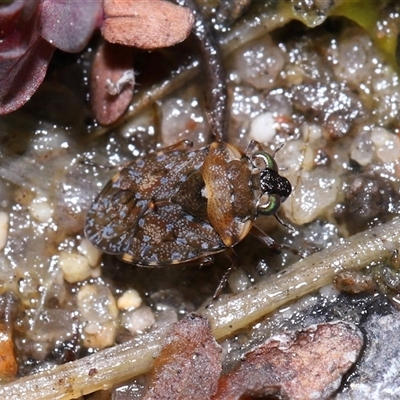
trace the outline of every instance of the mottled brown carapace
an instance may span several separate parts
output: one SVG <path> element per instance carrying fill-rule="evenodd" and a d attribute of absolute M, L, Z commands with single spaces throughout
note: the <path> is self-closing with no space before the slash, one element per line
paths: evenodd
<path fill-rule="evenodd" d="M 245 153 L 224 142 L 215 142 L 198 150 L 191 150 L 192 142 L 183 141 L 174 145 L 136 160 L 113 177 L 98 196 L 88 212 L 85 227 L 85 235 L 96 247 L 108 254 L 114 254 L 124 261 L 138 265 L 155 267 L 192 261 L 217 253 L 234 246 L 246 236 L 259 214 L 274 214 L 291 192 L 291 185 L 287 179 L 279 175 L 275 161 L 257 142 L 251 142 Z"/>

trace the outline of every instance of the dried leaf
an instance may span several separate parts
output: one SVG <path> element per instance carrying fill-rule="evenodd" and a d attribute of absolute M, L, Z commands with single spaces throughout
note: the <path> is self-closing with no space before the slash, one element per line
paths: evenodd
<path fill-rule="evenodd" d="M 212 400 L 231 400 L 249 398 L 256 398 L 271 395 L 279 395 L 286 399 L 296 400 L 316 398 L 320 400 L 329 398 L 340 385 L 342 376 L 353 364 L 356 360 L 363 344 L 363 338 L 361 332 L 353 325 L 347 323 L 339 322 L 337 323 L 328 323 L 310 327 L 306 330 L 294 333 L 288 333 L 272 338 L 253 351 L 247 354 L 243 362 L 233 371 L 220 379 L 218 391 Z"/>
<path fill-rule="evenodd" d="M 99 49 L 93 61 L 91 75 L 91 98 L 92 108 L 96 118 L 101 124 L 107 125 L 112 123 L 118 119 L 130 103 L 133 93 L 134 83 L 133 60 L 132 49 L 118 45 L 105 42 Z"/>
<path fill-rule="evenodd" d="M 188 36 L 194 22 L 194 18 L 190 10 L 163 0 L 131 0 L 127 1 L 113 0 L 104 0 L 104 6 L 105 18 L 102 29 L 102 33 L 105 39 L 113 43 L 117 43 L 147 49 L 152 49 L 166 47 L 173 45 L 182 41 Z"/>
<path fill-rule="evenodd" d="M 202 317 L 190 315 L 181 321 L 173 325 L 162 351 L 156 360 L 148 390 L 143 398 L 147 400 L 162 399 L 172 399 L 177 400 L 181 399 L 204 400 L 209 399 L 216 392 L 218 379 L 221 372 L 221 349 L 214 339 L 209 322 Z"/>
<path fill-rule="evenodd" d="M 14 350 L 14 346 L 10 330 L 8 330 L 6 324 L 0 323 L 0 378 L 8 378 L 15 377 L 18 371 L 18 365 L 15 357 Z"/>

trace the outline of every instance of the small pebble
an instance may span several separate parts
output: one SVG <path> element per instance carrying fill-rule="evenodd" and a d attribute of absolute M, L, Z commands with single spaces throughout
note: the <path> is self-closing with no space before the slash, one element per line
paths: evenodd
<path fill-rule="evenodd" d="M 342 184 L 334 170 L 321 168 L 314 168 L 310 170 L 306 170 L 301 162 L 300 166 L 298 162 L 303 160 L 303 145 L 298 141 L 292 141 L 285 146 L 277 153 L 276 158 L 278 165 L 282 168 L 288 166 L 288 170 L 282 170 L 286 178 L 293 182 L 299 182 L 299 184 L 294 185 L 292 193 L 282 206 L 286 216 L 291 222 L 301 225 L 309 223 L 321 216 L 325 210 L 330 208 L 335 202 Z M 312 157 L 307 157 L 310 166 L 314 161 Z M 286 159 L 287 154 L 291 154 L 290 161 Z"/>
<path fill-rule="evenodd" d="M 155 322 L 155 318 L 153 313 L 150 307 L 144 306 L 137 309 L 124 313 L 121 318 L 121 324 L 127 329 L 133 333 L 139 333 L 144 331 L 150 328 Z"/>
<path fill-rule="evenodd" d="M 8 239 L 9 219 L 9 215 L 5 212 L 0 212 L 0 250 L 3 250 L 6 244 Z"/>
<path fill-rule="evenodd" d="M 126 310 L 138 308 L 142 303 L 142 299 L 137 291 L 133 289 L 131 289 L 124 292 L 121 297 L 119 297 L 117 301 L 117 305 L 120 310 Z"/>
<path fill-rule="evenodd" d="M 400 158 L 400 141 L 399 137 L 391 133 L 387 130 L 381 127 L 375 127 L 371 133 L 371 140 L 375 147 L 376 154 L 380 161 L 384 163 L 390 163 L 398 161 Z"/>
<path fill-rule="evenodd" d="M 262 143 L 267 143 L 272 141 L 276 134 L 276 123 L 272 112 L 264 112 L 255 117 L 251 122 L 249 135 L 251 139 L 258 141 Z"/>
<path fill-rule="evenodd" d="M 91 277 L 92 271 L 86 257 L 82 255 L 71 253 L 61 252 L 59 256 L 59 267 L 61 268 L 65 280 L 70 283 L 74 283 L 82 281 L 87 279 Z"/>
<path fill-rule="evenodd" d="M 103 324 L 94 323 L 90 323 L 85 326 L 83 330 L 83 346 L 90 348 L 103 349 L 101 348 L 109 347 L 115 344 L 116 331 L 117 329 L 115 321 L 109 321 Z"/>
<path fill-rule="evenodd" d="M 102 257 L 102 252 L 96 248 L 85 238 L 83 238 L 78 248 L 79 252 L 86 257 L 90 266 L 90 267 L 94 267 L 98 265 L 100 263 L 101 255 Z"/>
<path fill-rule="evenodd" d="M 322 129 L 320 125 L 304 123 L 301 128 L 301 132 L 305 142 L 314 142 L 323 137 L 322 133 Z"/>
<path fill-rule="evenodd" d="M 178 321 L 178 317 L 177 312 L 172 308 L 168 308 L 168 307 L 166 309 L 157 312 L 157 317 L 156 326 L 158 329 L 169 326 Z"/>
<path fill-rule="evenodd" d="M 251 85 L 260 90 L 264 89 L 269 90 L 275 85 L 280 73 L 284 67 L 285 61 L 285 56 L 282 50 L 277 46 L 273 42 L 269 36 L 264 36 L 261 38 L 253 41 L 244 45 L 243 51 L 236 54 L 235 57 L 236 72 L 241 79 Z"/>
<path fill-rule="evenodd" d="M 374 149 L 371 140 L 371 132 L 368 130 L 362 130 L 354 140 L 350 148 L 351 152 L 350 154 L 352 159 L 362 166 L 366 166 L 371 163 L 373 156 Z"/>
<path fill-rule="evenodd" d="M 43 223 L 47 222 L 51 219 L 53 212 L 53 210 L 49 203 L 44 199 L 35 199 L 30 205 L 29 207 L 31 216 L 36 220 Z"/>
<path fill-rule="evenodd" d="M 251 283 L 248 277 L 244 271 L 240 269 L 235 269 L 230 275 L 228 279 L 228 282 L 229 286 L 233 293 L 238 293 L 243 291 L 250 287 Z"/>
<path fill-rule="evenodd" d="M 80 313 L 80 318 L 84 325 L 83 331 L 84 341 L 84 346 L 95 348 L 102 348 L 114 345 L 117 328 L 117 323 L 118 311 L 115 299 L 112 294 L 109 288 L 105 286 L 97 284 L 88 284 L 80 288 L 77 297 L 77 306 Z"/>
<path fill-rule="evenodd" d="M 104 323 L 117 318 L 119 313 L 115 299 L 108 287 L 97 284 L 88 284 L 81 287 L 77 296 L 77 305 L 81 315 L 84 320 L 89 322 Z"/>

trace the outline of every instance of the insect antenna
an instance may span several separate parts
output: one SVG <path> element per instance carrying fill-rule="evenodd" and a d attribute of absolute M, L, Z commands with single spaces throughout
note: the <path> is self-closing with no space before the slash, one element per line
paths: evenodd
<path fill-rule="evenodd" d="M 274 159 L 275 157 L 275 156 L 279 150 L 280 151 L 285 145 L 285 142 L 281 142 L 283 143 L 279 143 L 274 151 L 273 156 Z"/>
<path fill-rule="evenodd" d="M 296 232 L 296 229 L 291 225 L 287 222 L 281 219 L 278 214 L 274 214 L 274 216 L 279 223 L 283 226 L 289 231 L 292 233 Z"/>

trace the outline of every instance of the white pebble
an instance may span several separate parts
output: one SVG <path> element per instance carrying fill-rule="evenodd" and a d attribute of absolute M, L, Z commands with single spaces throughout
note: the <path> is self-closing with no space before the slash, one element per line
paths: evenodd
<path fill-rule="evenodd" d="M 178 321 L 178 317 L 177 313 L 174 309 L 167 307 L 165 309 L 161 311 L 157 311 L 157 320 L 155 324 L 155 325 L 158 329 L 163 328 L 169 326 Z"/>
<path fill-rule="evenodd" d="M 243 291 L 250 287 L 251 283 L 248 277 L 245 272 L 241 269 L 237 269 L 232 272 L 228 278 L 228 282 L 229 286 L 233 293 L 238 293 Z"/>
<path fill-rule="evenodd" d="M 309 171 L 315 168 L 315 163 L 316 151 L 312 146 L 306 144 L 317 142 L 323 136 L 321 127 L 319 125 L 304 123 L 301 128 L 302 135 L 304 139 L 304 144 L 302 165 L 302 169 Z"/>
<path fill-rule="evenodd" d="M 276 125 L 274 117 L 271 112 L 264 112 L 255 117 L 251 122 L 249 134 L 250 138 L 254 140 L 258 141 L 262 143 L 267 143 L 272 141 L 276 134 Z"/>
<path fill-rule="evenodd" d="M 131 289 L 126 291 L 119 297 L 117 301 L 117 305 L 120 310 L 126 310 L 138 308 L 142 303 L 142 299 L 137 291 L 133 289 Z"/>
<path fill-rule="evenodd" d="M 277 79 L 285 64 L 285 56 L 281 49 L 273 43 L 269 36 L 264 36 L 261 38 L 253 41 L 243 46 L 240 52 L 237 52 L 234 58 L 234 62 L 236 66 L 237 75 L 244 81 L 259 89 L 271 89 L 276 82 Z"/>
<path fill-rule="evenodd" d="M 358 87 L 364 82 L 368 80 L 369 76 L 373 73 L 374 63 L 372 62 L 373 58 L 371 54 L 372 44 L 371 40 L 368 35 L 358 35 L 353 32 L 349 31 L 343 40 L 339 43 L 338 56 L 338 61 L 334 66 L 334 70 L 336 75 L 350 84 L 351 86 Z"/>
<path fill-rule="evenodd" d="M 286 216 L 293 222 L 300 225 L 306 224 L 311 222 L 318 218 L 327 208 L 335 204 L 338 192 L 341 186 L 341 181 L 337 177 L 334 172 L 317 168 L 311 171 L 300 171 L 299 185 L 295 186 L 292 194 L 282 206 Z"/>
<path fill-rule="evenodd" d="M 100 329 L 101 325 L 97 323 L 93 322 L 87 322 L 84 328 L 84 332 L 89 335 L 94 335 L 98 333 Z"/>
<path fill-rule="evenodd" d="M 117 328 L 117 324 L 113 321 L 109 321 L 103 324 L 95 323 L 89 323 L 84 327 L 83 332 L 83 346 L 90 348 L 103 349 L 101 348 L 109 347 L 115 344 L 115 340 Z"/>
<path fill-rule="evenodd" d="M 332 300 L 340 295 L 340 292 L 333 283 L 329 285 L 323 286 L 319 291 L 319 292 L 322 296 L 326 298 L 330 298 Z"/>
<path fill-rule="evenodd" d="M 93 267 L 97 266 L 100 262 L 100 259 L 102 255 L 102 252 L 96 248 L 85 238 L 83 238 L 78 248 L 79 252 L 86 257 L 90 266 Z"/>
<path fill-rule="evenodd" d="M 3 250 L 7 242 L 8 238 L 9 219 L 9 215 L 5 212 L 0 212 L 0 250 Z"/>
<path fill-rule="evenodd" d="M 102 270 L 100 266 L 99 266 L 95 268 L 92 268 L 91 278 L 95 279 L 100 277 L 102 274 Z"/>
<path fill-rule="evenodd" d="M 306 123 L 302 125 L 301 130 L 302 135 L 304 139 L 307 143 L 310 142 L 314 142 L 323 137 L 322 130 L 321 126 L 319 125 Z"/>
<path fill-rule="evenodd" d="M 150 307 L 144 306 L 137 309 L 130 311 L 128 311 L 121 316 L 121 323 L 125 328 L 134 333 L 142 332 L 150 328 L 155 322 L 155 318 L 153 313 Z"/>
<path fill-rule="evenodd" d="M 293 86 L 302 84 L 306 75 L 305 71 L 299 66 L 298 65 L 294 65 L 288 64 L 290 65 L 287 65 L 284 71 L 284 73 L 286 80 L 289 85 L 293 85 Z"/>
<path fill-rule="evenodd" d="M 371 163 L 373 155 L 374 150 L 371 139 L 371 132 L 367 130 L 363 130 L 356 137 L 351 145 L 350 150 L 350 155 L 352 159 L 362 166 L 365 166 Z"/>
<path fill-rule="evenodd" d="M 391 133 L 384 128 L 380 127 L 375 127 L 371 133 L 371 139 L 375 147 L 375 151 L 377 156 L 381 162 L 388 163 L 392 163 L 398 161 L 400 158 L 400 141 L 399 137 Z"/>
<path fill-rule="evenodd" d="M 204 143 L 205 138 L 204 135 L 206 120 L 204 117 L 200 102 L 190 92 L 190 88 L 186 93 L 178 98 L 171 98 L 167 99 L 162 102 L 161 124 L 162 139 L 163 143 L 167 145 L 173 144 L 182 139 L 188 139 L 198 144 Z"/>
<path fill-rule="evenodd" d="M 293 187 L 292 193 L 283 204 L 282 207 L 286 217 L 292 222 L 300 225 L 312 222 L 322 214 L 326 209 L 335 204 L 338 193 L 342 183 L 333 169 L 315 168 L 307 171 L 304 167 L 304 142 L 299 140 L 294 140 L 289 142 L 277 153 L 275 158 L 277 163 L 281 169 L 280 173 L 292 183 Z"/>
<path fill-rule="evenodd" d="M 30 204 L 29 208 L 31 216 L 36 220 L 43 223 L 47 222 L 51 219 L 53 212 L 53 210 L 49 203 L 45 200 L 41 199 L 36 199 Z"/>
<path fill-rule="evenodd" d="M 86 257 L 78 254 L 65 252 L 61 252 L 59 256 L 59 267 L 61 268 L 65 280 L 70 283 L 74 283 L 82 281 L 87 279 L 91 277 L 92 271 Z"/>
<path fill-rule="evenodd" d="M 86 321 L 98 323 L 102 324 L 108 321 L 116 319 L 118 315 L 118 310 L 115 299 L 108 287 L 97 284 L 88 284 L 82 287 L 81 287 L 77 296 L 77 305 L 82 318 Z"/>
<path fill-rule="evenodd" d="M 303 171 L 309 171 L 314 169 L 315 165 L 315 158 L 316 154 L 311 146 L 306 146 L 304 149 L 303 155 L 302 166 Z"/>

